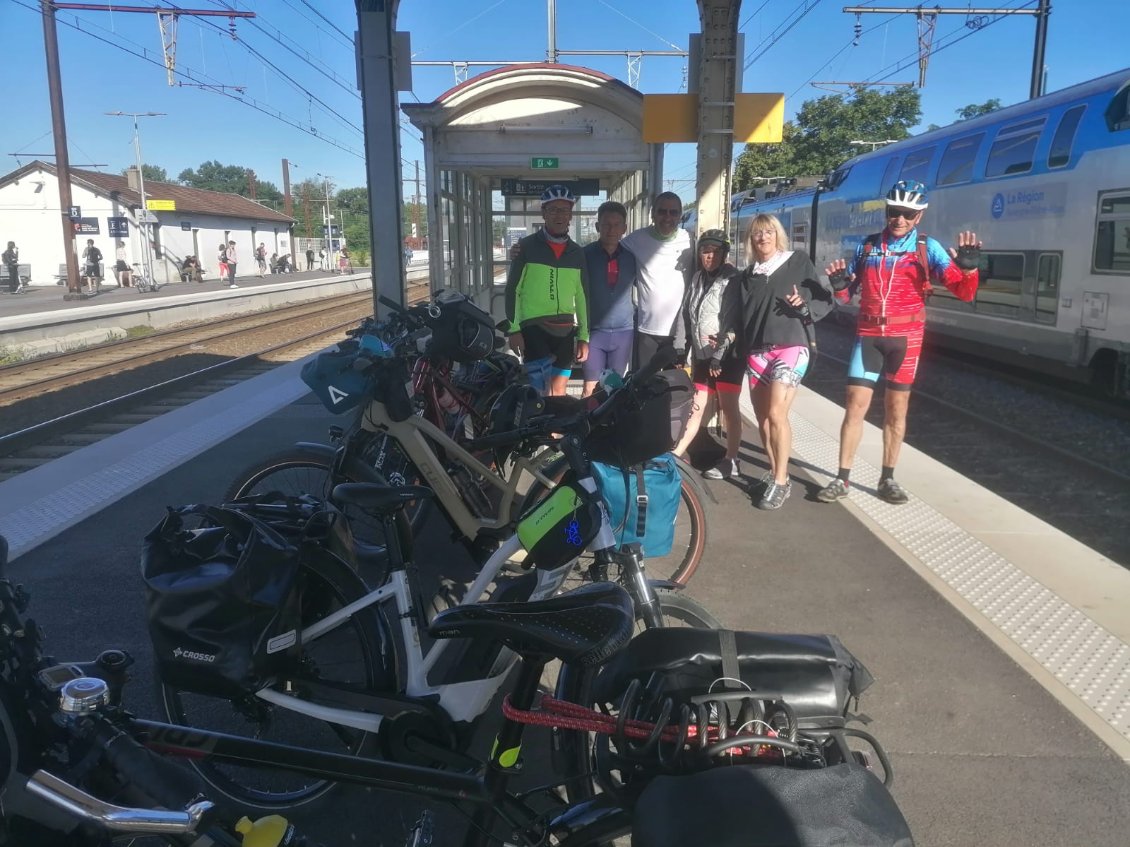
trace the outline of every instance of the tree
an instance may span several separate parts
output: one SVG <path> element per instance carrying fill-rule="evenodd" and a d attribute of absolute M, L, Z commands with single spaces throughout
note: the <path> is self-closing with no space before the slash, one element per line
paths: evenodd
<path fill-rule="evenodd" d="M 735 191 L 755 186 L 754 177 L 819 175 L 827 173 L 861 151 L 852 141 L 900 140 L 909 136 L 911 127 L 917 124 L 921 113 L 919 91 L 910 87 L 899 87 L 884 93 L 862 87 L 854 87 L 849 95 L 829 95 L 803 102 L 794 122 L 786 122 L 781 144 L 747 145 L 735 168 Z"/>
<path fill-rule="evenodd" d="M 194 188 L 236 194 L 246 197 L 252 197 L 252 180 L 255 186 L 254 199 L 276 209 L 282 206 L 282 194 L 275 184 L 257 178 L 251 169 L 235 165 L 223 165 L 216 159 L 201 164 L 197 169 L 185 169 L 178 176 L 178 181 L 182 184 Z"/>
<path fill-rule="evenodd" d="M 997 98 L 993 98 L 981 104 L 970 104 L 955 110 L 959 120 L 966 120 L 993 112 L 1001 108 L 1001 101 Z"/>
<path fill-rule="evenodd" d="M 147 164 L 142 164 L 142 174 L 146 182 L 161 182 L 166 183 L 170 182 L 167 172 L 163 167 Z M 127 175 L 132 168 L 128 167 L 121 170 L 123 176 Z"/>

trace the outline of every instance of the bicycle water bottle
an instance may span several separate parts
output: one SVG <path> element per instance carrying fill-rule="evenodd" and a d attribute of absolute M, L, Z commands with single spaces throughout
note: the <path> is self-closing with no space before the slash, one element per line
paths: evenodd
<path fill-rule="evenodd" d="M 297 835 L 295 828 L 285 817 L 278 815 L 271 815 L 252 821 L 246 817 L 241 818 L 234 826 L 242 838 L 241 842 L 243 847 L 303 847 L 309 843 L 305 838 Z"/>

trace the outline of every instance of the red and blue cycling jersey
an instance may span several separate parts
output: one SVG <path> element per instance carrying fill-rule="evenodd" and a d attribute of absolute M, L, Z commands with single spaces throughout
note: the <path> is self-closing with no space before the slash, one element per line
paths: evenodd
<path fill-rule="evenodd" d="M 973 301 L 978 285 L 978 271 L 961 271 L 943 246 L 932 238 L 925 237 L 922 253 L 928 268 L 924 268 L 920 257 L 918 229 L 913 229 L 901 239 L 890 241 L 888 231 L 870 236 L 857 247 L 853 261 L 848 267 L 854 272 L 854 280 L 848 288 L 835 294 L 837 299 L 846 304 L 857 291 L 860 296 L 858 334 L 863 335 L 884 335 L 901 334 L 921 329 L 925 319 L 925 304 L 932 282 L 942 283 L 957 297 L 965 302 Z"/>

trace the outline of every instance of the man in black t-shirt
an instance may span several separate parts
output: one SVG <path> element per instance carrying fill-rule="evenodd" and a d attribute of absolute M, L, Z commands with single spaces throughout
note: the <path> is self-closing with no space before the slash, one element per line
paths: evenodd
<path fill-rule="evenodd" d="M 86 248 L 83 250 L 82 257 L 84 263 L 83 278 L 86 279 L 91 286 L 97 286 L 101 278 L 100 265 L 103 259 L 102 253 L 94 244 L 93 239 L 88 239 Z"/>
<path fill-rule="evenodd" d="M 18 249 L 12 240 L 7 243 L 7 248 L 0 257 L 7 270 L 8 278 L 8 292 L 12 294 L 18 293 L 21 287 L 18 271 Z"/>

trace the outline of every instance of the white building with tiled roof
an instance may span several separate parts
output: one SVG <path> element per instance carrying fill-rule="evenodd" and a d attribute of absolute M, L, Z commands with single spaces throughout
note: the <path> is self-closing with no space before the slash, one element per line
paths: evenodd
<path fill-rule="evenodd" d="M 268 256 L 291 253 L 293 219 L 242 196 L 146 180 L 146 198 L 174 207 L 150 211 L 158 223 L 150 225 L 154 276 L 158 282 L 178 281 L 180 264 L 187 255 L 198 256 L 207 278 L 217 279 L 219 245 L 233 239 L 238 249 L 240 275 L 255 272 L 254 248 L 264 242 Z M 65 262 L 62 227 L 66 216 L 60 211 L 56 166 L 36 160 L 0 178 L 0 250 L 13 240 L 19 248 L 20 265 L 30 265 L 31 285 L 54 285 Z M 128 264 L 142 261 L 141 229 L 137 226 L 141 203 L 134 168 L 128 176 L 71 169 L 72 204 L 82 211 L 74 233 L 78 256 L 90 238 L 103 254 L 107 281 L 112 281 L 118 241 L 125 246 Z M 120 218 L 126 218 L 126 237 L 114 237 L 110 228 L 120 226 Z"/>

